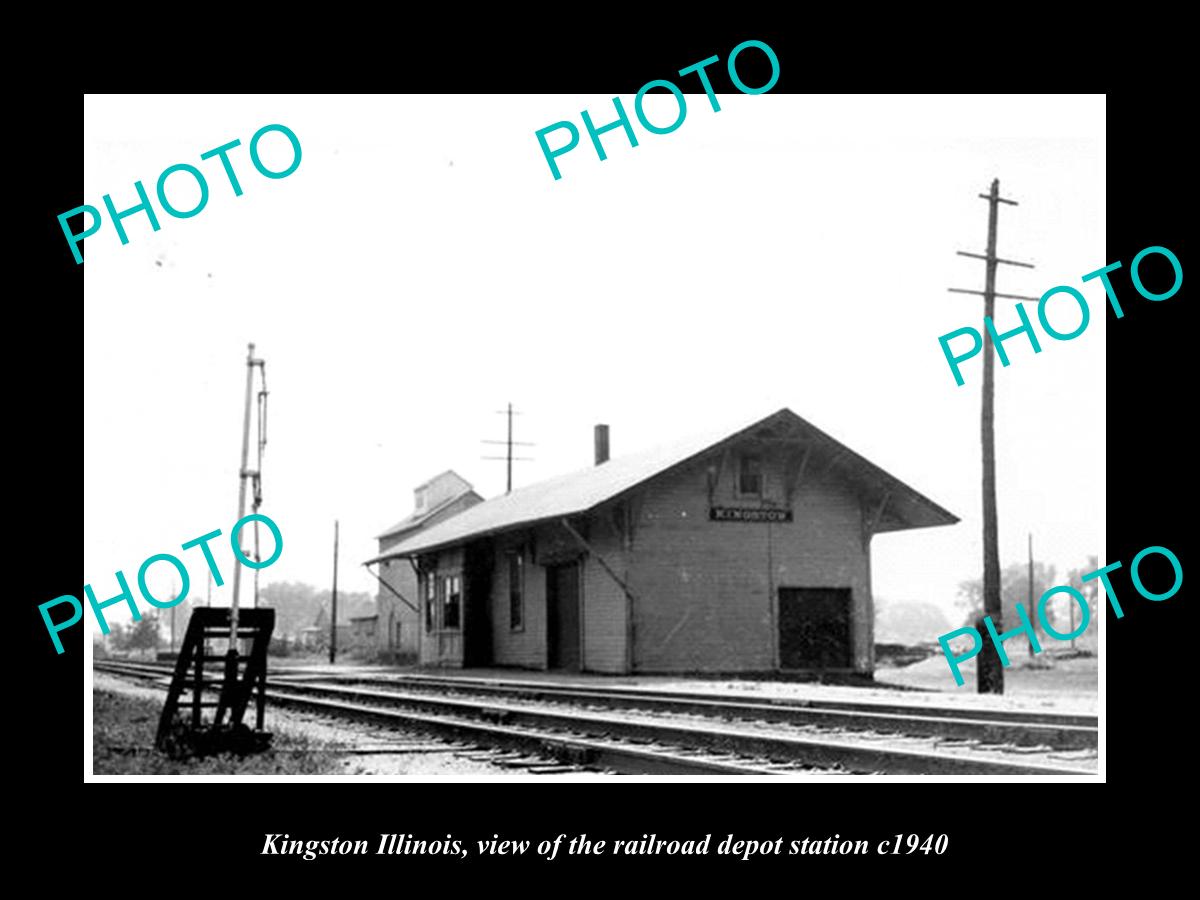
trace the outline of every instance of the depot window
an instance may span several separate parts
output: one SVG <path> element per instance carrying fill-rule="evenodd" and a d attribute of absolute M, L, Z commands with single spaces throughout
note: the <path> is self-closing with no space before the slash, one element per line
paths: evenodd
<path fill-rule="evenodd" d="M 457 575 L 444 576 L 443 583 L 443 613 L 442 628 L 449 630 L 459 630 L 461 619 L 461 576 Z"/>
<path fill-rule="evenodd" d="M 434 575 L 430 574 L 425 576 L 425 629 L 427 633 L 434 631 L 436 624 L 437 592 L 437 580 Z"/>
<path fill-rule="evenodd" d="M 523 550 L 517 550 L 508 553 L 508 581 L 510 612 L 510 629 L 516 631 L 523 630 L 524 622 L 524 557 Z"/>
<path fill-rule="evenodd" d="M 758 455 L 745 454 L 740 457 L 738 476 L 738 493 L 743 496 L 754 497 L 761 497 L 763 492 L 762 460 Z"/>

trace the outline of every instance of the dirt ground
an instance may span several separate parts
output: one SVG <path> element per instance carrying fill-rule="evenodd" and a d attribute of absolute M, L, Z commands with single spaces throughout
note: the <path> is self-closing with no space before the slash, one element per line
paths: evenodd
<path fill-rule="evenodd" d="M 337 771 L 337 759 L 321 746 L 290 734 L 277 735 L 271 751 L 243 758 L 228 754 L 201 760 L 175 761 L 155 751 L 153 745 L 161 707 L 160 699 L 141 696 L 119 689 L 96 686 L 93 690 L 93 775 L 220 775 L 239 774 L 272 775 L 280 774 L 311 775 L 331 774 Z"/>
<path fill-rule="evenodd" d="M 1095 713 L 1098 708 L 1098 660 L 1096 656 L 1065 658 L 1044 652 L 1033 657 L 1013 652 L 1010 657 L 1012 664 L 1004 669 L 1005 697 L 1019 703 L 1058 709 L 1076 708 L 1082 711 Z M 960 665 L 964 684 L 957 686 L 945 657 L 940 654 L 910 666 L 876 670 L 876 680 L 882 683 L 937 692 L 937 697 L 950 698 L 974 695 L 977 673 L 975 659 Z"/>

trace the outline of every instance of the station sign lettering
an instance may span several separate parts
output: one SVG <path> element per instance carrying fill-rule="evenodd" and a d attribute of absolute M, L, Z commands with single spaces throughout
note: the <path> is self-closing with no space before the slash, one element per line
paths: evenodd
<path fill-rule="evenodd" d="M 709 517 L 711 521 L 744 522 L 793 522 L 793 515 L 791 509 L 776 509 L 712 506 Z"/>

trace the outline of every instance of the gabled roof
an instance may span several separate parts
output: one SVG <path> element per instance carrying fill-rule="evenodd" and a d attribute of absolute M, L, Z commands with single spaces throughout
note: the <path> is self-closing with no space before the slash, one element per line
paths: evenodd
<path fill-rule="evenodd" d="M 471 484 L 459 474 L 451 469 L 447 469 L 414 488 L 414 499 L 417 509 L 411 514 L 377 535 L 376 539 L 382 541 L 400 536 L 407 532 L 416 530 L 444 518 L 441 514 L 453 504 L 465 497 L 472 498 L 476 502 L 482 502 L 483 498 L 474 491 Z M 428 509 L 420 509 L 428 500 L 437 499 Z M 433 491 L 433 497 L 428 497 L 429 491 Z"/>
<path fill-rule="evenodd" d="M 419 513 L 415 512 L 398 522 L 379 534 L 376 539 L 381 540 L 401 534 L 405 532 L 417 530 L 424 524 L 435 517 L 445 509 L 465 496 L 472 495 L 478 496 L 471 488 L 461 493 L 449 497 L 430 509 Z"/>
<path fill-rule="evenodd" d="M 822 460 L 849 480 L 859 482 L 887 501 L 875 530 L 881 531 L 952 524 L 960 519 L 851 450 L 786 408 L 736 427 L 685 438 L 644 452 L 610 460 L 600 465 L 540 482 L 476 505 L 397 544 L 377 559 L 402 557 L 459 544 L 475 538 L 547 520 L 582 514 L 693 458 L 766 427 L 783 428 L 798 440 L 823 449 Z"/>
<path fill-rule="evenodd" d="M 461 483 L 468 491 L 472 488 L 469 482 L 452 469 L 447 469 L 417 486 L 414 490 L 418 491 L 444 479 L 448 476 Z"/>

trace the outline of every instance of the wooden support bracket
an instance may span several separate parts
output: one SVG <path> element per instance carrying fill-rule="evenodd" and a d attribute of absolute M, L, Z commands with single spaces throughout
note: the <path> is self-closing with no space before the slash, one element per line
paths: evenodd
<path fill-rule="evenodd" d="M 419 615 L 419 609 L 410 602 L 397 590 L 391 585 L 386 582 L 380 575 L 372 571 L 369 564 L 364 564 L 364 568 L 384 587 L 386 588 L 415 613 Z"/>
<path fill-rule="evenodd" d="M 582 549 L 591 555 L 608 575 L 622 590 L 631 601 L 635 598 L 627 585 L 616 573 L 600 554 L 595 551 L 581 534 L 572 526 L 567 518 L 563 517 L 560 521 L 563 526 L 580 545 Z"/>
<path fill-rule="evenodd" d="M 891 498 L 892 494 L 891 490 L 886 490 L 873 516 L 868 517 L 864 521 L 864 526 L 863 541 L 865 547 L 868 544 L 882 518 Z"/>
<path fill-rule="evenodd" d="M 801 484 L 811 456 L 812 450 L 811 444 L 805 450 L 802 456 L 793 453 L 789 461 L 789 467 L 785 477 L 785 491 L 789 504 L 793 502 Z"/>

